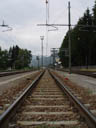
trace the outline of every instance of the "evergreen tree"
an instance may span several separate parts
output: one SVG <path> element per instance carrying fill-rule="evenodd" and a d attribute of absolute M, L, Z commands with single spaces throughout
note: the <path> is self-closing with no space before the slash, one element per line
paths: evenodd
<path fill-rule="evenodd" d="M 91 55 L 92 60 L 92 64 L 95 65 L 96 65 L 96 28 L 95 26 L 95 30 L 93 34 L 92 35 L 91 43 L 92 53 L 92 57 Z M 92 10 L 93 10 L 93 25 L 96 26 L 96 0 L 95 1 L 95 2 L 94 6 Z"/>
<path fill-rule="evenodd" d="M 80 66 L 84 65 L 89 66 L 87 65 L 91 64 L 92 60 L 92 56 L 93 54 L 91 40 L 92 40 L 93 28 L 91 27 L 92 25 L 92 14 L 91 16 L 90 11 L 91 10 L 87 9 L 84 14 L 83 17 L 80 18 L 76 26 L 72 29 L 71 30 L 71 49 L 72 61 L 72 65 L 75 66 Z M 67 65 L 68 67 L 68 57 L 65 56 L 63 52 L 63 55 L 60 49 L 60 51 L 59 54 L 61 59 L 62 65 L 65 66 Z M 68 48 L 68 31 L 65 37 L 61 46 L 61 49 L 65 48 Z"/>
<path fill-rule="evenodd" d="M 7 50 L 2 50 L 0 46 L 0 69 L 8 69 L 10 67 L 13 69 L 21 69 L 28 68 L 31 62 L 32 58 L 32 56 L 31 51 L 30 51 L 26 49 L 21 49 L 16 45 L 17 46 L 10 47 L 9 51 Z"/>

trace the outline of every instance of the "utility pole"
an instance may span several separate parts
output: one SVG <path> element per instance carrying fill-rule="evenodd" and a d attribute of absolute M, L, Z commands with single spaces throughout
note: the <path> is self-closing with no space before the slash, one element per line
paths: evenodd
<path fill-rule="evenodd" d="M 70 10 L 71 6 L 70 8 L 70 2 L 68 2 L 68 19 L 69 23 L 68 28 L 69 26 L 69 74 L 71 74 L 71 15 Z"/>
<path fill-rule="evenodd" d="M 49 24 L 49 0 L 45 0 L 46 2 L 45 1 L 46 5 L 46 24 Z M 47 58 L 48 50 L 48 35 L 49 37 L 48 30 L 48 26 L 46 26 L 46 65 L 48 62 Z"/>
<path fill-rule="evenodd" d="M 63 26 L 67 27 L 68 25 L 69 33 L 69 74 L 71 74 L 71 26 L 75 26 L 76 25 L 71 25 L 71 15 L 70 10 L 71 6 L 70 8 L 70 2 L 68 2 L 68 19 L 69 23 L 67 24 L 48 24 L 46 21 L 46 24 L 38 24 L 38 26 L 42 26 L 53 27 L 55 31 L 56 30 L 57 30 L 59 29 L 55 26 L 60 26 L 58 27 Z M 49 31 L 51 31 L 50 29 Z M 52 31 L 53 31 L 53 30 L 52 29 Z"/>
<path fill-rule="evenodd" d="M 44 36 L 40 36 L 41 40 L 41 49 L 42 55 L 41 53 L 42 59 L 41 64 L 43 69 L 43 44 Z"/>
<path fill-rule="evenodd" d="M 54 30 L 59 30 L 58 29 L 57 27 L 68 27 L 69 33 L 69 48 L 68 46 L 69 50 L 69 72 L 71 75 L 71 66 L 72 68 L 71 59 L 71 26 L 75 27 L 76 26 L 80 27 L 80 29 L 85 28 L 83 27 L 94 28 L 95 29 L 94 32 L 96 32 L 96 26 L 96 25 L 92 24 L 93 25 L 87 25 L 89 24 L 85 25 L 79 24 L 80 25 L 75 24 L 71 24 L 71 14 L 70 7 L 71 9 L 70 2 L 68 2 L 68 19 L 69 23 L 65 24 L 38 24 L 38 26 L 44 26 L 56 28 Z M 53 31 L 53 30 L 49 30 L 49 31 Z"/>

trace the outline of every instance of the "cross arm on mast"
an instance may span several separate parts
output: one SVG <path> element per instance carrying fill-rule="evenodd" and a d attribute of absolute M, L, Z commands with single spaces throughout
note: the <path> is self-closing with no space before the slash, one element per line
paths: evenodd
<path fill-rule="evenodd" d="M 60 27 L 64 26 L 67 27 L 69 25 L 67 24 L 37 24 L 37 26 L 60 26 L 58 27 L 62 26 Z M 70 25 L 74 27 L 76 26 L 81 27 L 92 27 L 96 28 L 96 26 L 94 25 Z"/>
<path fill-rule="evenodd" d="M 14 29 L 8 25 L 5 24 L 4 19 L 2 23 L 0 26 L 1 27 L 9 28 L 6 30 L 1 31 L 3 32 L 10 31 Z"/>

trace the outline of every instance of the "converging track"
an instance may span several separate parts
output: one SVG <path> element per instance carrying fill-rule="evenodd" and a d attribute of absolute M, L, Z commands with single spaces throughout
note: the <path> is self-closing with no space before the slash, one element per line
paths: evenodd
<path fill-rule="evenodd" d="M 46 70 L 44 76 L 42 72 L 39 76 L 29 87 L 15 102 L 0 118 L 0 128 L 5 128 L 6 126 L 10 128 L 47 128 L 51 127 L 58 128 L 77 128 L 75 127 L 82 128 L 86 128 L 90 127 L 95 128 L 96 124 L 96 120 L 94 116 L 88 111 L 87 111 L 85 107 L 80 104 L 78 100 L 73 96 L 72 96 L 70 91 L 69 90 L 70 96 L 67 93 L 68 89 L 62 85 L 62 82 L 60 85 L 60 81 L 52 74 L 47 71 Z M 77 109 L 80 110 L 83 114 L 84 119 L 80 116 L 80 112 L 77 111 Z M 75 102 L 74 99 L 78 101 Z M 73 103 L 76 105 L 75 107 L 73 104 Z M 71 101 L 69 100 L 70 98 L 71 100 Z M 89 122 L 89 123 L 87 122 L 88 120 Z M 65 89 L 65 94 L 64 92 Z M 14 117 L 13 119 L 11 118 Z M 39 80 L 40 78 L 40 82 Z M 27 92 L 27 96 L 26 94 Z M 17 110 L 17 114 L 16 112 Z"/>

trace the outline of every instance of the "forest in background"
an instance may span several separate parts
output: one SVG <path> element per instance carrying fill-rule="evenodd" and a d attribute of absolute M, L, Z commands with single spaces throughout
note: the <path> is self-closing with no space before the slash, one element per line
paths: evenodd
<path fill-rule="evenodd" d="M 71 55 L 72 59 L 72 66 L 87 66 L 88 68 L 88 65 L 96 65 L 96 0 L 95 3 L 92 9 L 93 10 L 89 10 L 89 8 L 87 8 L 84 14 L 78 21 L 78 22 L 74 28 L 71 28 L 71 51 L 72 57 Z M 64 39 L 60 48 L 59 54 L 61 62 L 64 67 L 68 67 L 69 57 L 67 56 L 66 55 L 65 51 L 61 49 L 68 49 L 69 46 L 68 41 L 69 37 L 68 39 L 68 33 L 70 32 L 67 32 L 65 37 L 64 38 Z M 80 27 L 80 25 L 85 25 L 85 27 Z"/>
<path fill-rule="evenodd" d="M 10 49 L 8 50 L 2 50 L 0 46 L 0 70 L 13 69 L 25 69 L 30 67 L 31 59 L 32 61 L 32 56 L 31 51 L 30 51 L 26 49 L 22 49 L 18 47 L 20 46 L 15 45 L 17 46 L 10 47 Z"/>

